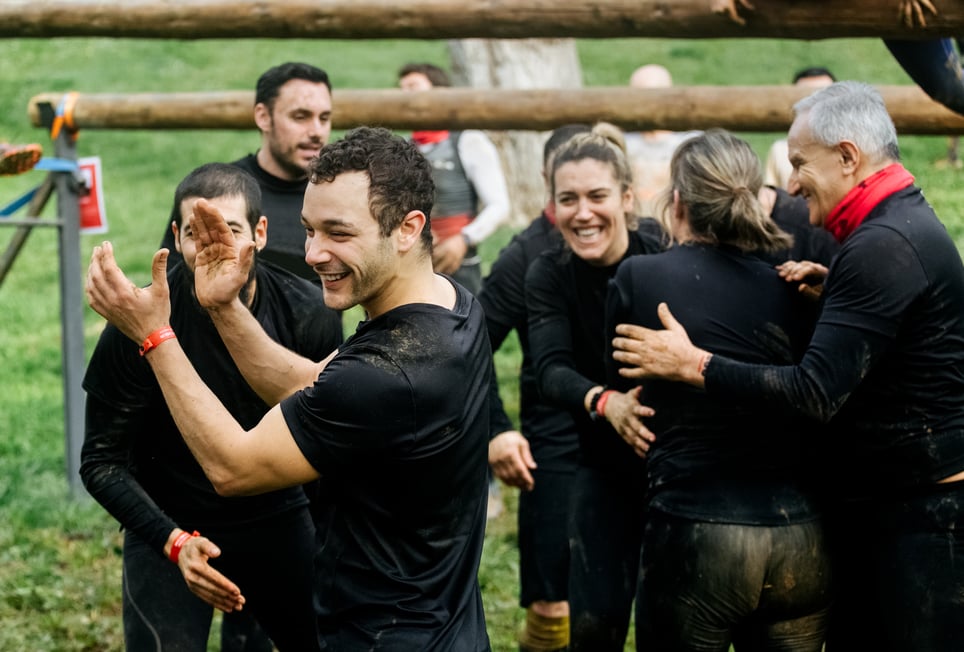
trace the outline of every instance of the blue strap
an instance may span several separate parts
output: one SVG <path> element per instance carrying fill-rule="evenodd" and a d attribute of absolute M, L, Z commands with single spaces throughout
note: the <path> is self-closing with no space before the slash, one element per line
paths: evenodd
<path fill-rule="evenodd" d="M 79 167 L 76 161 L 68 159 L 44 157 L 39 160 L 33 169 L 57 172 L 70 172 L 77 171 Z"/>
<path fill-rule="evenodd" d="M 14 214 L 18 210 L 29 203 L 33 199 L 40 187 L 39 185 L 25 193 L 8 204 L 0 208 L 0 217 L 8 217 Z"/>

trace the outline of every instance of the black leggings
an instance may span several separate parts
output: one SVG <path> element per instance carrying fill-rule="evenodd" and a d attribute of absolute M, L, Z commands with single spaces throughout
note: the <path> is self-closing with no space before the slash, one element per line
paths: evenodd
<path fill-rule="evenodd" d="M 572 471 L 545 471 L 535 468 L 532 472 L 535 483 L 533 490 L 520 492 L 518 503 L 518 534 L 520 558 L 520 605 L 527 608 L 535 601 L 558 602 L 568 600 L 569 548 L 568 526 L 572 487 L 574 475 Z"/>
<path fill-rule="evenodd" d="M 221 548 L 222 555 L 211 564 L 238 585 L 247 600 L 245 607 L 258 621 L 281 652 L 319 649 L 312 596 L 313 574 L 314 528 L 306 507 L 255 525 L 233 531 L 201 532 Z M 123 618 L 126 649 L 148 652 L 185 651 L 205 652 L 214 609 L 190 592 L 177 566 L 128 530 L 125 534 L 123 557 Z"/>
<path fill-rule="evenodd" d="M 964 643 L 964 482 L 947 485 L 936 485 L 920 495 L 906 499 L 849 505 L 838 513 L 832 523 L 832 549 L 835 556 L 838 596 L 832 613 L 827 642 L 827 652 L 844 652 L 861 648 L 883 652 L 938 652 L 960 649 Z"/>
<path fill-rule="evenodd" d="M 653 510 L 648 514 L 642 549 L 639 591 L 636 606 L 636 637 L 638 650 L 690 650 L 727 652 L 732 642 L 736 650 L 803 652 L 820 652 L 824 641 L 830 599 L 830 562 L 824 539 L 824 527 L 820 521 L 775 527 L 712 523 L 687 520 Z"/>
<path fill-rule="evenodd" d="M 581 466 L 576 471 L 573 483 L 569 533 L 570 551 L 569 599 L 570 605 L 570 651 L 575 652 L 622 652 L 628 630 L 633 599 L 635 595 L 643 519 L 641 478 L 633 478 L 616 471 L 595 469 Z"/>

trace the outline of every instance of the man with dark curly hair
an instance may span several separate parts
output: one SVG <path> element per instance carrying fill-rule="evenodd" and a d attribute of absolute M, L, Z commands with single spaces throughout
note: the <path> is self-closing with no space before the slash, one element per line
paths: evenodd
<path fill-rule="evenodd" d="M 328 495 L 315 564 L 319 636 L 323 650 L 381 649 L 483 651 L 489 648 L 477 575 L 485 524 L 488 405 L 491 353 L 480 305 L 463 287 L 433 272 L 429 218 L 434 192 L 431 167 L 415 146 L 383 129 L 359 128 L 324 149 L 310 167 L 302 219 L 306 232 L 306 260 L 322 280 L 326 305 L 339 310 L 361 304 L 368 318 L 334 355 L 319 364 L 300 357 L 272 342 L 242 308 L 236 293 L 246 277 L 252 248 L 236 242 L 217 213 L 199 201 L 193 223 L 200 249 L 196 269 L 196 292 L 246 379 L 272 408 L 260 423 L 246 432 L 229 414 L 195 374 L 170 328 L 164 271 L 166 251 L 156 253 L 152 286 L 138 290 L 117 267 L 109 242 L 95 248 L 87 280 L 90 305 L 136 342 L 141 342 L 183 436 L 219 493 L 252 494 L 323 478 Z M 217 577 L 211 594 L 227 608 L 238 608 L 245 600 L 233 583 Z M 183 547 L 209 545 L 202 536 L 185 540 Z"/>

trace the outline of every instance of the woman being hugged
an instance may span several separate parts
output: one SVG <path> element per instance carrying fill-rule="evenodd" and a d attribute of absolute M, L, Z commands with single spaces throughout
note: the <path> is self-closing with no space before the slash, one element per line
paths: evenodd
<path fill-rule="evenodd" d="M 647 422 L 657 438 L 648 449 L 648 506 L 640 566 L 635 625 L 640 649 L 679 650 L 752 650 L 819 651 L 823 645 L 830 594 L 830 574 L 819 507 L 807 484 L 807 452 L 820 434 L 816 425 L 763 404 L 744 406 L 707 396 L 703 391 L 681 383 L 648 380 L 640 398 L 656 412 Z M 767 217 L 756 197 L 762 182 L 759 161 L 749 144 L 722 130 L 711 130 L 682 144 L 671 161 L 671 186 L 665 201 L 676 246 L 661 254 L 631 259 L 618 269 L 607 302 L 606 330 L 610 339 L 618 322 L 658 327 L 657 305 L 667 301 L 698 347 L 739 360 L 761 364 L 791 364 L 800 359 L 811 335 L 817 308 L 754 254 L 788 248 L 790 239 Z M 621 378 L 610 356 L 607 377 L 619 389 L 632 389 L 634 384 Z M 636 450 L 647 449 L 646 443 L 626 438 Z"/>
<path fill-rule="evenodd" d="M 558 228 L 564 240 L 561 248 L 547 251 L 532 263 L 526 275 L 526 305 L 529 318 L 529 340 L 540 393 L 547 402 L 572 413 L 579 438 L 580 458 L 573 482 L 573 500 L 570 512 L 570 650 L 623 651 L 635 589 L 642 521 L 643 460 L 630 454 L 609 423 L 621 423 L 626 436 L 647 436 L 640 418 L 651 413 L 636 401 L 636 389 L 622 393 L 604 390 L 606 338 L 603 315 L 607 285 L 621 262 L 631 256 L 662 251 L 662 230 L 654 220 L 639 221 L 632 213 L 634 205 L 631 170 L 620 130 L 602 123 L 590 133 L 576 135 L 555 151 L 546 170 Z"/>

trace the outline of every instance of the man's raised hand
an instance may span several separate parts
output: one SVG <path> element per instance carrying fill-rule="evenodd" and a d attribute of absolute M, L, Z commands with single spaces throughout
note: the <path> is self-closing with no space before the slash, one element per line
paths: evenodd
<path fill-rule="evenodd" d="M 170 303 L 166 272 L 168 249 L 162 249 L 155 253 L 152 263 L 152 284 L 145 288 L 140 288 L 127 277 L 116 263 L 111 242 L 106 241 L 94 248 L 86 280 L 86 293 L 89 305 L 97 312 L 135 342 L 140 343 L 153 332 L 170 324 Z"/>
<path fill-rule="evenodd" d="M 216 308 L 230 303 L 238 297 L 241 290 L 248 282 L 254 255 L 255 243 L 250 240 L 245 241 L 237 240 L 218 209 L 205 199 L 197 199 L 190 217 L 190 224 L 197 248 L 195 267 L 195 289 L 198 301 L 204 308 Z"/>

